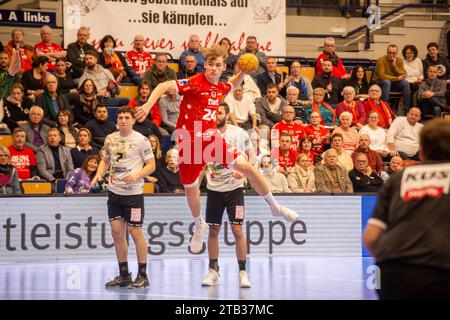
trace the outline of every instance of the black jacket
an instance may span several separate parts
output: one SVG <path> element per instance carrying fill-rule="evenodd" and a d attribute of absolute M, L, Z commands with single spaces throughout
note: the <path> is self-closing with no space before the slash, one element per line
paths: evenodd
<path fill-rule="evenodd" d="M 315 76 L 313 82 L 312 80 L 312 85 L 313 89 L 320 87 L 326 91 L 329 83 L 331 82 L 332 86 L 332 92 L 328 94 L 328 92 L 325 93 L 324 102 L 329 103 L 335 104 L 339 103 L 342 99 L 341 93 L 343 88 L 342 85 L 342 80 L 335 77 L 330 74 L 328 75 L 323 73 L 319 76 Z"/>
<path fill-rule="evenodd" d="M 36 97 L 35 101 L 35 105 L 39 106 L 43 109 L 44 113 L 44 115 L 43 122 L 48 125 L 52 127 L 52 126 L 56 126 L 56 114 L 54 118 L 50 112 L 50 108 L 53 108 L 53 105 L 49 105 L 49 104 L 46 98 L 45 99 L 46 92 L 44 92 Z M 57 100 L 60 110 L 66 110 L 71 111 L 71 108 L 68 101 L 66 96 L 60 93 L 58 93 L 56 100 Z"/>
<path fill-rule="evenodd" d="M 67 59 L 71 64 L 72 75 L 74 79 L 80 78 L 84 71 L 85 66 L 84 59 L 84 53 L 87 51 L 96 51 L 92 45 L 86 43 L 82 48 L 78 45 L 77 41 L 68 45 L 67 50 Z"/>
<path fill-rule="evenodd" d="M 85 126 L 86 128 L 90 130 L 92 138 L 91 143 L 92 146 L 98 149 L 100 149 L 103 147 L 106 136 L 116 131 L 117 131 L 117 129 L 116 125 L 112 122 L 108 120 L 105 122 L 101 122 L 96 119 L 95 119 L 88 121 Z"/>
<path fill-rule="evenodd" d="M 374 172 L 371 173 L 370 177 L 360 172 L 353 168 L 349 173 L 349 177 L 352 182 L 353 186 L 353 191 L 362 193 L 371 192 L 376 192 L 380 189 L 383 184 L 383 180 Z"/>
<path fill-rule="evenodd" d="M 275 72 L 274 79 L 275 77 L 275 81 L 274 83 L 272 79 L 267 71 L 263 73 L 258 75 L 257 78 L 257 84 L 260 90 L 262 96 L 267 94 L 267 86 L 272 83 L 278 84 L 280 83 L 282 79 L 281 74 Z"/>

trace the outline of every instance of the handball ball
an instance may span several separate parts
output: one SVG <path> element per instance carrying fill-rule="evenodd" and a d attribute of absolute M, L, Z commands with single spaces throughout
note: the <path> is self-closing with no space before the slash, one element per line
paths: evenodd
<path fill-rule="evenodd" d="M 251 73 L 257 70 L 259 66 L 259 62 L 257 57 L 253 54 L 249 53 L 246 53 L 239 58 L 239 65 L 241 70 L 246 73 Z"/>

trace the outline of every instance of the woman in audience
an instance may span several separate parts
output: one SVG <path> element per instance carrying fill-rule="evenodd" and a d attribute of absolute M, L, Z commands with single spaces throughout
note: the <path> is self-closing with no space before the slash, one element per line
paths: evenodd
<path fill-rule="evenodd" d="M 359 138 L 359 134 L 355 127 L 351 127 L 352 121 L 352 114 L 346 111 L 342 113 L 339 118 L 340 120 L 340 125 L 338 128 L 334 129 L 332 135 L 339 133 L 343 136 L 343 150 L 350 154 L 357 148 Z"/>
<path fill-rule="evenodd" d="M 61 134 L 61 144 L 69 148 L 75 148 L 77 145 L 77 139 L 78 133 L 77 135 L 78 130 L 72 125 L 72 114 L 67 110 L 63 110 L 58 112 L 57 117 L 57 127 Z"/>
<path fill-rule="evenodd" d="M 298 193 L 315 192 L 315 179 L 313 169 L 309 157 L 305 154 L 299 154 L 296 159 L 296 164 L 293 171 L 288 175 L 287 179 L 289 187 L 293 193 Z"/>
<path fill-rule="evenodd" d="M 82 128 L 78 130 L 77 136 L 77 140 L 78 143 L 76 147 L 71 149 L 70 151 L 72 158 L 73 163 L 75 168 L 80 168 L 87 157 L 91 155 L 95 155 L 99 153 L 99 150 L 91 145 L 91 134 L 88 128 Z"/>
<path fill-rule="evenodd" d="M 92 188 L 91 185 L 91 179 L 95 176 L 100 160 L 98 155 L 89 155 L 85 160 L 81 168 L 77 168 L 69 174 L 65 188 L 64 193 L 69 194 L 83 194 L 90 193 Z"/>
<path fill-rule="evenodd" d="M 232 53 L 231 52 L 231 40 L 225 37 L 219 41 L 219 45 L 223 47 L 226 51 L 228 55 L 226 61 L 225 60 L 226 65 L 226 69 L 222 74 L 220 80 L 221 81 L 226 83 L 228 79 L 233 76 L 233 68 L 237 60 L 237 56 Z"/>
<path fill-rule="evenodd" d="M 44 91 L 44 77 L 48 69 L 48 59 L 46 56 L 38 55 L 33 57 L 32 70 L 28 70 L 23 73 L 21 82 L 24 87 L 26 95 L 33 99 Z"/>
<path fill-rule="evenodd" d="M 105 175 L 92 187 L 91 192 L 94 193 L 104 193 L 109 191 L 109 180 L 110 172 L 109 168 L 108 168 Z M 105 150 L 104 146 L 103 148 L 100 149 L 98 153 L 99 161 L 103 158 Z"/>
<path fill-rule="evenodd" d="M 75 121 L 79 123 L 83 126 L 90 120 L 95 119 L 94 115 L 96 107 L 100 104 L 100 99 L 97 95 L 98 92 L 95 84 L 91 79 L 87 79 L 83 81 L 80 87 L 79 94 L 79 98 L 76 102 L 74 106 Z"/>
<path fill-rule="evenodd" d="M 157 136 L 155 135 L 149 135 L 148 138 L 154 155 L 155 161 L 155 169 L 153 173 L 146 179 L 150 181 L 151 182 L 155 183 L 158 181 L 157 176 L 157 171 L 164 167 L 166 164 L 165 154 L 162 152 L 160 142 Z"/>
<path fill-rule="evenodd" d="M 273 164 L 272 158 L 266 155 L 261 158 L 260 165 L 260 171 L 262 175 L 266 181 L 272 193 L 290 193 L 292 192 L 289 188 L 287 180 L 284 174 L 281 173 L 274 169 Z"/>
<path fill-rule="evenodd" d="M 386 141 L 386 130 L 378 126 L 379 120 L 379 114 L 373 110 L 368 113 L 368 124 L 363 127 L 360 131 L 360 135 L 365 134 L 369 135 L 371 142 L 370 149 L 377 151 L 383 161 L 389 161 L 390 156 L 389 155 L 390 152 L 387 146 Z"/>
<path fill-rule="evenodd" d="M 22 192 L 20 187 L 18 175 L 15 168 L 11 164 L 11 159 L 10 161 L 11 156 L 9 150 L 5 146 L 0 146 L 0 194 L 21 194 Z"/>
<path fill-rule="evenodd" d="M 300 143 L 301 153 L 301 154 L 305 154 L 310 159 L 311 165 L 315 165 L 318 161 L 317 162 L 319 156 L 313 150 L 312 152 L 313 144 L 313 139 L 310 135 L 306 135 L 304 136 L 303 136 Z"/>
<path fill-rule="evenodd" d="M 411 91 L 411 95 L 413 98 L 419 87 L 424 78 L 423 69 L 423 65 L 421 59 L 418 58 L 418 49 L 413 45 L 405 45 L 402 51 L 402 54 L 404 58 L 403 62 L 406 73 L 406 78 L 405 80 L 409 82 Z"/>
<path fill-rule="evenodd" d="M 26 123 L 29 118 L 30 109 L 33 105 L 33 101 L 31 99 L 24 95 L 24 87 L 20 83 L 16 83 L 12 85 L 10 91 L 10 95 L 3 100 L 4 102 L 3 106 L 4 110 L 5 117 L 3 121 L 7 124 L 11 131 L 15 128 Z"/>
<path fill-rule="evenodd" d="M 313 103 L 312 103 L 306 107 L 306 113 L 307 121 L 310 122 L 310 117 L 312 112 L 318 112 L 321 118 L 320 123 L 323 126 L 331 127 L 335 126 L 336 127 L 339 125 L 339 121 L 335 114 L 335 109 L 328 104 L 324 102 L 325 91 L 322 87 L 318 87 L 313 90 Z"/>
<path fill-rule="evenodd" d="M 116 41 L 111 35 L 107 35 L 103 37 L 100 43 L 101 52 L 99 55 L 99 62 L 102 66 L 110 71 L 113 75 L 117 83 L 123 82 L 128 83 L 132 82 L 138 86 L 142 80 L 142 79 L 128 64 L 124 56 L 120 52 L 115 51 L 116 45 Z"/>
<path fill-rule="evenodd" d="M 56 74 L 55 74 L 58 80 L 58 86 L 61 92 L 61 93 L 65 94 L 70 93 L 76 93 L 78 85 L 77 84 L 72 78 L 71 72 L 68 70 L 67 66 L 68 62 L 63 58 L 59 58 L 56 62 Z"/>
<path fill-rule="evenodd" d="M 357 64 L 351 71 L 351 78 L 344 81 L 344 85 L 353 87 L 355 91 L 355 99 L 364 100 L 368 98 L 369 84 L 367 73 L 363 66 Z"/>
<path fill-rule="evenodd" d="M 343 89 L 342 93 L 344 100 L 336 106 L 336 115 L 340 120 L 340 115 L 345 111 L 352 113 L 352 125 L 360 129 L 365 125 L 366 121 L 366 115 L 363 104 L 360 100 L 355 100 L 355 89 L 351 86 L 347 86 Z"/>
<path fill-rule="evenodd" d="M 146 103 L 151 93 L 151 88 L 148 82 L 144 80 L 138 87 L 138 96 L 130 101 L 128 104 L 129 107 L 141 106 Z M 162 118 L 161 114 L 160 109 L 157 103 L 155 103 L 151 110 L 147 119 L 148 119 L 155 124 L 163 135 L 169 135 L 165 129 L 160 128 L 162 122 Z"/>
<path fill-rule="evenodd" d="M 330 131 L 321 125 L 321 115 L 317 112 L 312 112 L 310 116 L 310 124 L 304 128 L 305 135 L 310 136 L 312 139 L 313 146 L 312 149 L 316 154 L 321 155 L 325 149 L 325 145 L 329 143 L 330 135 Z"/>

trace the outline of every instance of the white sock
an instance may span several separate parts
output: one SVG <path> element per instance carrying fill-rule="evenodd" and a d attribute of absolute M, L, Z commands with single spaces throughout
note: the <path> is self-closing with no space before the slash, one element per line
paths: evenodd
<path fill-rule="evenodd" d="M 275 199 L 272 193 L 270 191 L 269 193 L 263 196 L 263 197 L 270 206 L 272 208 L 278 208 L 279 206 L 278 202 Z"/>
<path fill-rule="evenodd" d="M 201 215 L 197 217 L 193 217 L 194 219 L 195 224 L 196 228 L 199 228 L 203 225 L 201 224 L 202 220 Z"/>

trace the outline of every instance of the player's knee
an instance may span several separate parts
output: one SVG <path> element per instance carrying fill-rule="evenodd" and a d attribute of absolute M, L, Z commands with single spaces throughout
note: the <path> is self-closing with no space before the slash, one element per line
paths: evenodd
<path fill-rule="evenodd" d="M 219 236 L 220 230 L 220 226 L 212 225 L 210 225 L 209 228 L 209 232 L 208 237 L 211 238 L 217 238 Z"/>
<path fill-rule="evenodd" d="M 142 237 L 142 229 L 139 227 L 133 227 L 129 226 L 128 228 L 129 232 L 133 239 L 137 239 L 141 237 Z"/>
<path fill-rule="evenodd" d="M 235 224 L 231 226 L 232 232 L 235 239 L 236 240 L 241 240 L 241 239 L 245 240 L 244 235 L 242 229 L 242 225 Z"/>
<path fill-rule="evenodd" d="M 125 230 L 122 228 L 112 228 L 111 230 L 111 234 L 114 241 L 116 242 L 120 240 L 125 238 Z"/>
<path fill-rule="evenodd" d="M 194 187 L 185 187 L 185 195 L 188 196 L 196 196 L 200 194 L 200 191 L 197 185 Z"/>

